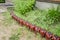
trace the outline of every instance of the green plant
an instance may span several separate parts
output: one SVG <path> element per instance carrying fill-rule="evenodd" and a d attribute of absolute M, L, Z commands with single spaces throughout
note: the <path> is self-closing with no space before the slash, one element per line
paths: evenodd
<path fill-rule="evenodd" d="M 23 15 L 27 12 L 33 9 L 35 2 L 35 0 L 14 0 L 14 10 L 20 13 L 20 14 L 24 14 Z"/>
<path fill-rule="evenodd" d="M 0 0 L 0 3 L 4 3 L 6 1 L 4 0 Z"/>
<path fill-rule="evenodd" d="M 54 8 L 48 10 L 48 14 L 46 16 L 46 20 L 47 24 L 52 24 L 56 23 L 60 21 L 60 7 L 59 5 L 56 9 Z"/>

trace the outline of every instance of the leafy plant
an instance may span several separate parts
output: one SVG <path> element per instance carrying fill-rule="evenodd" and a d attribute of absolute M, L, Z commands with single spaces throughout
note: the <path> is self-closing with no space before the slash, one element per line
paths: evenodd
<path fill-rule="evenodd" d="M 37 24 L 38 23 L 44 24 L 48 26 L 58 23 L 60 20 L 60 6 L 56 7 L 58 8 L 51 7 L 53 8 L 46 10 L 40 10 L 36 16 L 39 15 L 35 20 L 36 22 L 37 20 Z"/>
<path fill-rule="evenodd" d="M 56 23 L 60 21 L 60 7 L 59 5 L 56 9 L 54 8 L 48 10 L 48 14 L 46 16 L 46 21 L 48 24 L 52 24 Z"/>
<path fill-rule="evenodd" d="M 0 3 L 4 3 L 6 1 L 4 0 L 0 0 Z"/>
<path fill-rule="evenodd" d="M 20 13 L 20 14 L 24 14 L 23 15 L 27 12 L 33 9 L 35 2 L 35 0 L 14 0 L 14 10 Z"/>

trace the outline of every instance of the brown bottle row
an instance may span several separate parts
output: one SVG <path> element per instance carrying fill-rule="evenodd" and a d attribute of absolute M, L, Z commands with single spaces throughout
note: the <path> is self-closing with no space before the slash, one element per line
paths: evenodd
<path fill-rule="evenodd" d="M 11 12 L 11 14 L 12 18 L 16 20 L 16 21 L 22 25 L 24 25 L 30 29 L 31 30 L 37 33 L 41 34 L 41 36 L 46 38 L 46 40 L 60 40 L 60 36 L 59 38 L 58 36 L 51 33 L 52 32 L 47 32 L 47 31 L 41 28 L 31 24 L 28 22 L 27 22 L 20 18 L 13 14 L 15 13 Z"/>

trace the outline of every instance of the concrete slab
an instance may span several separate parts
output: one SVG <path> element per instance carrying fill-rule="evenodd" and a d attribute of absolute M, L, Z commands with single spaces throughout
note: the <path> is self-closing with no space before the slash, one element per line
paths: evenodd
<path fill-rule="evenodd" d="M 42 2 L 36 1 L 36 5 L 35 6 L 40 9 L 44 9 L 42 10 L 54 7 L 55 8 L 59 5 L 57 4 L 52 3 Z"/>

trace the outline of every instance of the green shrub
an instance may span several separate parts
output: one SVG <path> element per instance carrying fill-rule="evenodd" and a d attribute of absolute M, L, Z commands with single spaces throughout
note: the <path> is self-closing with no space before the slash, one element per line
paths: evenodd
<path fill-rule="evenodd" d="M 6 1 L 4 0 L 0 0 L 0 3 L 4 3 Z"/>
<path fill-rule="evenodd" d="M 48 24 L 52 24 L 56 23 L 60 21 L 60 7 L 59 5 L 56 9 L 54 8 L 48 10 L 48 14 L 46 16 L 46 21 Z"/>
<path fill-rule="evenodd" d="M 45 25 L 49 26 L 47 25 L 52 25 L 57 23 L 60 22 L 60 6 L 56 7 L 58 8 L 51 7 L 53 8 L 46 10 L 40 10 L 37 15 L 35 13 L 36 16 L 39 15 L 35 20 L 38 22 L 36 23 L 40 23 L 44 25 Z"/>
<path fill-rule="evenodd" d="M 23 15 L 27 12 L 33 9 L 35 2 L 35 0 L 14 0 L 14 10 L 20 13 L 20 14 L 24 14 Z"/>

